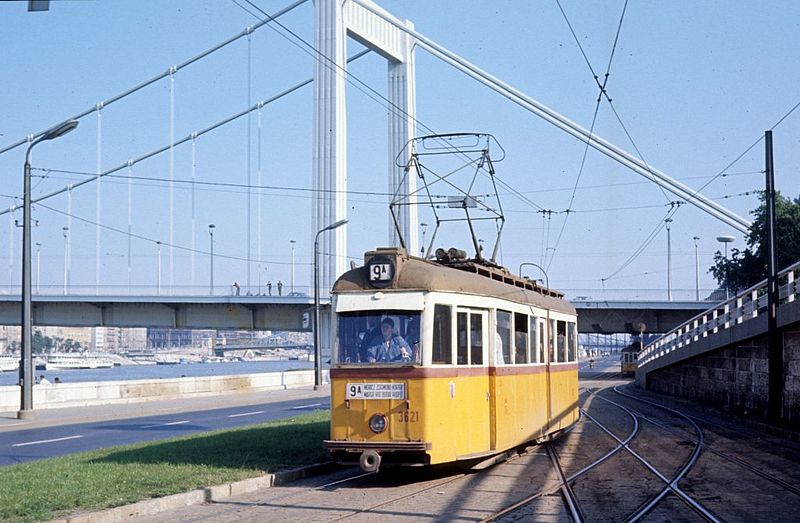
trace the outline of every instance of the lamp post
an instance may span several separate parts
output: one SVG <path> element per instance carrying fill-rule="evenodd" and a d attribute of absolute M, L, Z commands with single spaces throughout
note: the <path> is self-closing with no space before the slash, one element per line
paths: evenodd
<path fill-rule="evenodd" d="M 726 300 L 729 299 L 729 283 L 728 278 L 729 274 L 728 257 L 728 244 L 735 241 L 735 237 L 726 235 L 722 235 L 717 237 L 717 241 L 724 244 L 724 257 L 726 262 L 725 269 L 725 284 Z"/>
<path fill-rule="evenodd" d="M 210 237 L 210 280 L 209 295 L 213 296 L 214 288 L 214 234 L 215 224 L 209 224 L 208 229 Z"/>
<path fill-rule="evenodd" d="M 22 359 L 19 370 L 19 379 L 21 391 L 21 407 L 17 415 L 18 419 L 32 419 L 34 415 L 32 400 L 33 371 L 32 348 L 32 328 L 31 269 L 31 174 L 30 155 L 32 148 L 40 142 L 57 138 L 75 129 L 79 122 L 75 120 L 69 120 L 47 131 L 31 142 L 27 149 L 25 156 L 23 190 L 24 194 L 23 211 L 23 245 L 22 298 L 21 323 Z"/>
<path fill-rule="evenodd" d="M 291 291 L 289 292 L 294 292 L 295 274 L 295 246 L 296 240 L 290 240 L 291 248 L 291 276 L 290 285 Z"/>
<path fill-rule="evenodd" d="M 422 239 L 420 251 L 421 257 L 425 258 L 425 237 L 428 224 L 423 222 L 424 223 L 420 223 L 421 230 L 422 234 Z"/>
<path fill-rule="evenodd" d="M 667 289 L 668 301 L 672 301 L 671 271 L 671 228 L 672 218 L 667 218 L 665 219 L 667 234 Z"/>
<path fill-rule="evenodd" d="M 62 233 L 64 240 L 64 275 L 63 294 L 67 296 L 68 290 L 68 235 L 69 227 L 64 226 L 66 227 L 62 227 Z"/>
<path fill-rule="evenodd" d="M 698 242 L 700 238 L 697 236 L 693 236 L 695 251 L 695 269 L 696 297 L 696 301 L 700 301 L 699 296 L 699 259 L 698 246 Z"/>
<path fill-rule="evenodd" d="M 40 241 L 35 243 L 37 250 L 37 259 L 36 282 L 36 291 L 37 295 L 40 294 L 40 251 L 41 245 Z"/>
<path fill-rule="evenodd" d="M 319 286 L 318 255 L 318 246 L 320 233 L 335 229 L 348 223 L 348 219 L 342 219 L 323 228 L 316 233 L 314 244 L 314 306 L 315 310 L 314 331 L 315 367 L 315 382 L 314 389 L 318 390 L 322 384 L 321 359 L 321 344 L 320 321 Z"/>
<path fill-rule="evenodd" d="M 160 296 L 161 292 L 161 275 L 162 271 L 161 260 L 161 241 L 156 241 L 157 249 L 157 296 Z"/>
<path fill-rule="evenodd" d="M 547 274 L 545 270 L 540 266 L 539 265 L 532 262 L 525 262 L 520 264 L 519 270 L 519 274 L 522 278 L 522 270 L 524 266 L 529 265 L 537 268 L 542 271 L 545 277 L 546 286 L 549 290 L 549 279 Z"/>

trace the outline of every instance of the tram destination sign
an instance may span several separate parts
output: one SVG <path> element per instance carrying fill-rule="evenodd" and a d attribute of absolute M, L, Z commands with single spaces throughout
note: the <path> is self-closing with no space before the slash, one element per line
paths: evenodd
<path fill-rule="evenodd" d="M 405 383 L 348 383 L 346 387 L 346 399 L 362 399 L 366 400 L 377 399 L 406 399 L 406 394 Z"/>
<path fill-rule="evenodd" d="M 389 258 L 385 256 L 376 256 L 370 260 L 367 266 L 369 277 L 369 282 L 372 287 L 383 288 L 390 286 L 394 278 L 395 269 L 394 262 Z"/>

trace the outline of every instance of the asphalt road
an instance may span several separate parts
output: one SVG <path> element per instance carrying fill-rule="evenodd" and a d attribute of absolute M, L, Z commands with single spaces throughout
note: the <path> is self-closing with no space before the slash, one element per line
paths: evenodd
<path fill-rule="evenodd" d="M 0 433 L 0 466 L 8 465 L 91 450 L 146 441 L 154 441 L 182 435 L 253 425 L 266 421 L 288 417 L 295 413 L 321 409 L 329 409 L 329 398 L 317 395 L 282 401 L 240 405 L 210 410 L 196 410 L 121 419 L 104 419 L 83 423 L 57 424 L 27 429 L 7 430 Z"/>

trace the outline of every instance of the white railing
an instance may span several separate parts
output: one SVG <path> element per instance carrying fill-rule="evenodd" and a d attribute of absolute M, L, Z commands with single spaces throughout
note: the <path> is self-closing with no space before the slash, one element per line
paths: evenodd
<path fill-rule="evenodd" d="M 705 338 L 711 337 L 731 327 L 753 319 L 767 312 L 767 281 L 764 280 L 750 288 L 698 315 L 646 346 L 639 355 L 638 361 L 640 368 L 657 359 Z M 797 281 L 800 274 L 800 261 L 780 272 L 778 281 L 779 285 L 779 309 L 782 304 L 793 302 L 798 299 L 798 286 Z"/>

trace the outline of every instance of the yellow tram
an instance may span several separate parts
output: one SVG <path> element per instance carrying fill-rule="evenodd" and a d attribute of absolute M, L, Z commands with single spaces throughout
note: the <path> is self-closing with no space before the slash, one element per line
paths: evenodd
<path fill-rule="evenodd" d="M 621 372 L 623 376 L 628 375 L 635 375 L 638 365 L 638 357 L 640 350 L 640 343 L 637 341 L 622 350 L 620 358 L 621 360 Z"/>
<path fill-rule="evenodd" d="M 437 249 L 435 261 L 412 257 L 403 248 L 383 248 L 365 254 L 365 264 L 342 275 L 333 286 L 332 299 L 334 333 L 331 367 L 331 437 L 323 443 L 338 463 L 359 464 L 366 471 L 375 471 L 382 465 L 424 466 L 450 462 L 478 463 L 524 443 L 548 440 L 578 420 L 577 331 L 575 308 L 560 293 L 537 285 L 485 260 L 467 259 L 464 251 Z"/>

